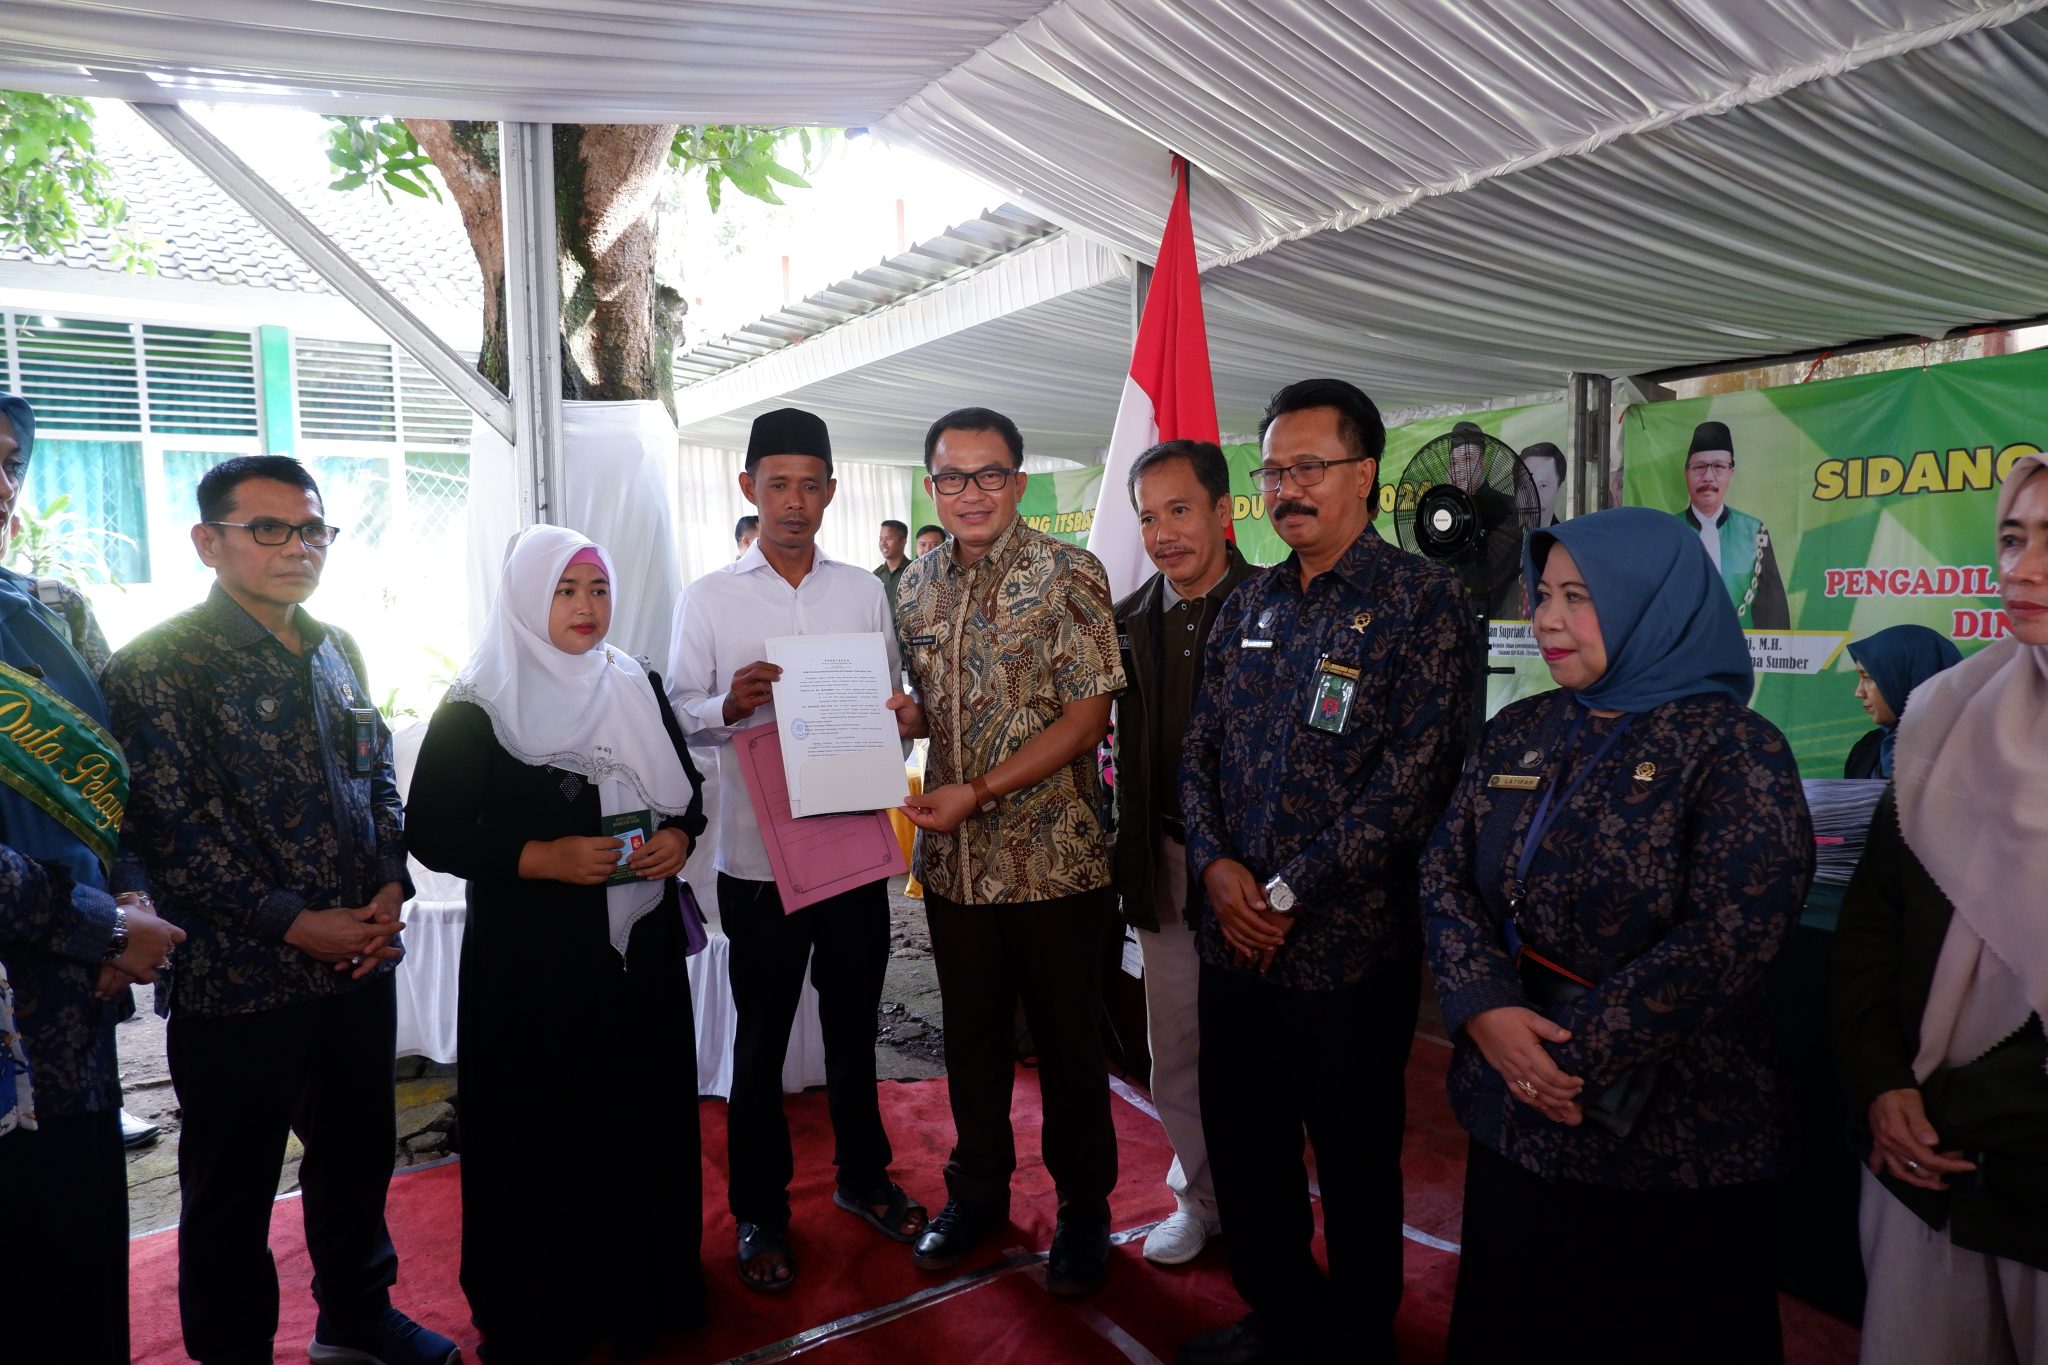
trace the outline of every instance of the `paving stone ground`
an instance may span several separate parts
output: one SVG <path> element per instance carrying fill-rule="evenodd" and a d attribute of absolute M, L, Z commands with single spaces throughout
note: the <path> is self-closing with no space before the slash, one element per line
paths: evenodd
<path fill-rule="evenodd" d="M 130 1114 L 164 1128 L 156 1144 L 128 1153 L 130 1232 L 143 1233 L 174 1225 L 178 1218 L 177 1143 L 180 1117 L 165 1058 L 164 1022 L 153 1014 L 150 989 L 137 990 L 138 1016 L 116 1029 L 126 1107 Z M 901 877 L 891 885 L 891 957 L 877 1022 L 877 1069 L 883 1080 L 913 1080 L 943 1074 L 941 1010 L 922 903 L 905 897 Z M 399 1061 L 396 1094 L 399 1143 L 393 1159 L 397 1168 L 448 1156 L 459 1110 L 457 1067 L 406 1057 Z M 278 1192 L 297 1190 L 301 1147 L 295 1137 L 289 1140 Z"/>

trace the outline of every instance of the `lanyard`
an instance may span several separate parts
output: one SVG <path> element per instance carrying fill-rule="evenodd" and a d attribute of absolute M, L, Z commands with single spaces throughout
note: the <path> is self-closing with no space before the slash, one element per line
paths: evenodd
<path fill-rule="evenodd" d="M 1590 775 L 1626 730 L 1634 715 L 1624 715 L 1616 726 L 1610 731 L 1560 796 L 1557 784 L 1553 783 L 1538 807 L 1525 836 L 1522 850 L 1506 889 L 1509 914 L 1505 927 L 1510 953 L 1518 952 L 1522 944 L 1515 923 L 1525 898 L 1524 882 L 1536 853 L 1549 830 Z M 1588 714 L 1581 710 L 1568 731 L 1560 751 L 1559 773 L 1576 747 Z"/>

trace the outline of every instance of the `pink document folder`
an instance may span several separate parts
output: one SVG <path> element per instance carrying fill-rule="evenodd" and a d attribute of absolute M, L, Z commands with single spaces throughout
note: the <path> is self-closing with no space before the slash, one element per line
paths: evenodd
<path fill-rule="evenodd" d="M 777 724 L 748 728 L 734 737 L 731 746 L 745 780 L 786 914 L 851 889 L 908 871 L 902 852 L 886 811 L 798 818 L 792 816 Z"/>

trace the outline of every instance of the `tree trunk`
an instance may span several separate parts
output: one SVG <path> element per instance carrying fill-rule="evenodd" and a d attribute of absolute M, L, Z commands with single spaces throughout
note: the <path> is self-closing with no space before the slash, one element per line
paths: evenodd
<path fill-rule="evenodd" d="M 498 152 L 498 136 L 496 123 L 411 119 L 403 121 L 442 176 L 457 205 L 483 280 L 483 335 L 479 350 L 478 371 L 501 391 L 509 393 L 509 357 L 505 316 L 504 233 Z"/>
<path fill-rule="evenodd" d="M 674 126 L 651 125 L 555 125 L 554 134 L 558 259 L 561 276 L 564 397 L 603 400 L 659 399 L 673 412 L 672 357 L 684 307 L 681 295 L 655 281 L 657 213 Z M 503 391 L 510 385 L 506 332 L 504 244 L 497 129 L 494 123 L 406 120 L 406 124 L 450 187 L 479 264 L 484 286 L 484 333 L 478 369 Z"/>

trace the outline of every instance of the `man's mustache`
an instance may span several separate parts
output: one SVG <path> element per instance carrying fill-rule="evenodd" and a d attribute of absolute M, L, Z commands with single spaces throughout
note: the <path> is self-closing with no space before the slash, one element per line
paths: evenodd
<path fill-rule="evenodd" d="M 1274 520 L 1297 514 L 1313 517 L 1319 515 L 1314 506 L 1308 503 L 1296 501 L 1285 501 L 1274 504 L 1269 510 L 1269 517 Z"/>

